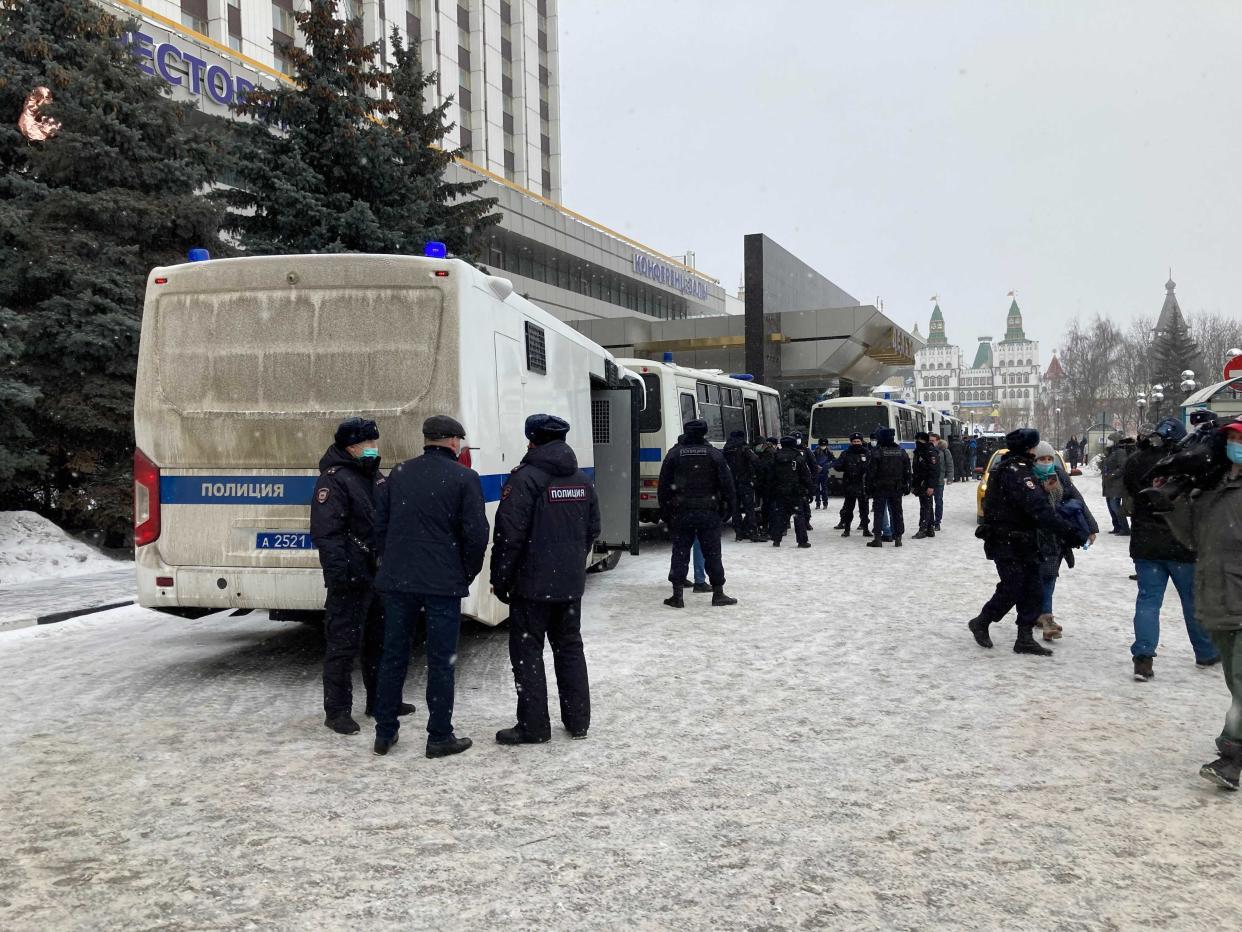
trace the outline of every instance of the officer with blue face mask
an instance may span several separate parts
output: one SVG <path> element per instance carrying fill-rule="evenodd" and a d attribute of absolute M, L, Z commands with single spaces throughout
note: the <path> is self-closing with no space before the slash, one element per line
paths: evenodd
<path fill-rule="evenodd" d="M 310 532 L 316 546 L 327 590 L 324 628 L 326 648 L 323 673 L 325 726 L 340 734 L 357 734 L 361 728 L 352 717 L 352 669 L 355 658 L 361 654 L 362 675 L 366 693 L 366 714 L 372 715 L 384 626 L 381 606 L 372 589 L 376 569 L 374 527 L 376 491 L 386 480 L 379 470 L 378 428 L 374 421 L 354 416 L 340 422 L 331 445 L 320 460 L 320 475 L 312 495 Z M 413 707 L 402 704 L 402 715 L 413 711 Z"/>

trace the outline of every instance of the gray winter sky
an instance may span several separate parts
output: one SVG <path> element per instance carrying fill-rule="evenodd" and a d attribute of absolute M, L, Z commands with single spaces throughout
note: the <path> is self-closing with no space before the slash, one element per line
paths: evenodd
<path fill-rule="evenodd" d="M 1029 335 L 1040 340 L 1045 363 L 1071 318 L 1100 311 L 1120 320 L 1159 311 L 1170 264 L 1184 311 L 1237 311 L 1242 178 L 1242 2 L 1108 2 L 893 0 L 889 2 L 684 0 L 562 0 L 560 25 L 565 199 L 568 206 L 670 255 L 695 250 L 699 268 L 737 290 L 744 233 L 765 232 L 864 302 L 881 297 L 893 319 L 926 334 L 931 295 L 939 294 L 950 341 L 972 350 L 979 334 L 1003 335 L 1008 290 L 1016 289 Z"/>

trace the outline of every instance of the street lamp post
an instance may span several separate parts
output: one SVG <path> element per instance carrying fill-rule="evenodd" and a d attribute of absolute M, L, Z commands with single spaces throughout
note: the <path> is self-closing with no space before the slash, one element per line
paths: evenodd
<path fill-rule="evenodd" d="M 1146 396 L 1143 392 L 1139 392 L 1135 402 L 1137 410 L 1137 422 L 1136 434 L 1137 436 L 1138 428 L 1142 428 L 1144 411 L 1148 403 Z"/>
<path fill-rule="evenodd" d="M 1159 384 L 1152 386 L 1151 400 L 1154 404 L 1154 408 L 1153 421 L 1158 423 L 1160 414 L 1160 404 L 1164 399 L 1163 386 Z"/>
<path fill-rule="evenodd" d="M 1061 412 L 1061 408 L 1057 407 L 1054 410 L 1054 443 L 1058 450 L 1061 448 L 1060 442 L 1060 428 L 1059 424 Z"/>

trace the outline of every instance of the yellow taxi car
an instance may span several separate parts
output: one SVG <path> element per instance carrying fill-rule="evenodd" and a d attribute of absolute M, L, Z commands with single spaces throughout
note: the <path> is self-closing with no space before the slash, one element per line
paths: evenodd
<path fill-rule="evenodd" d="M 989 459 L 978 483 L 976 492 L 977 508 L 977 523 L 982 523 L 984 514 L 983 507 L 984 498 L 986 493 L 990 475 L 1003 456 L 1008 452 L 1006 448 L 998 448 Z M 1056 451 L 1055 456 L 1057 465 L 1068 475 L 1081 474 L 1079 470 L 1071 471 L 1067 466 L 1060 452 Z"/>

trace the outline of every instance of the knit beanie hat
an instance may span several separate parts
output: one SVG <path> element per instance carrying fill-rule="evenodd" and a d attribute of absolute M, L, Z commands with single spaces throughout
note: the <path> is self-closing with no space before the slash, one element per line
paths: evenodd
<path fill-rule="evenodd" d="M 1041 457 L 1055 457 L 1055 451 L 1051 444 L 1046 441 L 1042 441 L 1033 448 L 1032 456 L 1037 459 Z"/>

